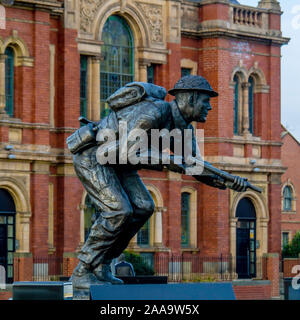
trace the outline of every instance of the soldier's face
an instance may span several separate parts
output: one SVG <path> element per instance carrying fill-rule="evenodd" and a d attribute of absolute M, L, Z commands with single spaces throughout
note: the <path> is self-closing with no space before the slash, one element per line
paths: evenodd
<path fill-rule="evenodd" d="M 195 92 L 194 95 L 193 114 L 193 121 L 201 122 L 205 122 L 208 114 L 209 110 L 213 109 L 212 108 L 210 104 L 210 96 L 207 94 L 200 92 Z"/>

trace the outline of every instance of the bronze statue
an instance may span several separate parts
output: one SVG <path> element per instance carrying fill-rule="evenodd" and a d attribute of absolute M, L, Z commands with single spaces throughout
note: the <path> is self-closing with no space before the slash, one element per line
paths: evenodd
<path fill-rule="evenodd" d="M 113 276 L 110 269 L 112 259 L 118 257 L 127 246 L 129 242 L 154 212 L 154 202 L 149 192 L 138 175 L 137 170 L 143 168 L 162 170 L 165 166 L 170 170 L 181 173 L 186 173 L 186 169 L 192 166 L 186 164 L 183 159 L 181 164 L 175 161 L 177 154 L 170 154 L 170 162 L 165 165 L 159 155 L 160 161 L 135 164 L 128 163 L 100 164 L 98 159 L 105 154 L 103 150 L 99 152 L 99 147 L 108 141 L 96 139 L 105 129 L 109 129 L 116 134 L 116 140 L 111 145 L 110 151 L 115 155 L 121 154 L 119 125 L 121 121 L 126 123 L 128 132 L 135 129 L 142 129 L 151 137 L 151 129 L 179 129 L 182 133 L 186 129 L 193 130 L 191 121 L 205 122 L 208 113 L 211 109 L 210 98 L 218 95 L 211 87 L 207 80 L 200 76 L 187 76 L 180 79 L 169 93 L 176 97 L 170 104 L 164 100 L 167 93 L 165 89 L 152 84 L 136 82 L 131 83 L 120 89 L 106 100 L 112 109 L 108 116 L 96 123 L 81 119 L 86 125 L 77 130 L 67 141 L 69 148 L 74 155 L 74 166 L 77 174 L 93 203 L 100 213 L 93 225 L 87 240 L 81 249 L 78 256 L 80 262 L 73 272 L 72 279 L 74 289 L 88 289 L 91 284 L 104 283 L 120 285 L 123 281 Z M 197 180 L 214 187 L 222 189 L 230 188 L 241 193 L 249 188 L 259 191 L 244 178 L 233 176 L 212 166 L 202 160 L 194 135 L 192 135 L 192 157 L 204 165 L 204 172 L 194 175 Z M 132 142 L 127 142 L 127 151 L 132 146 Z M 174 153 L 174 140 L 170 150 Z M 146 147 L 150 152 L 151 145 Z"/>

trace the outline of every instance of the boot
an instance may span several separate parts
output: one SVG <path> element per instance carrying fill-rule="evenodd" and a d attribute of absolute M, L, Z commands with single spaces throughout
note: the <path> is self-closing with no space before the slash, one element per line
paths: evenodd
<path fill-rule="evenodd" d="M 109 282 L 112 284 L 123 284 L 124 282 L 120 279 L 113 276 L 111 271 L 110 264 L 99 264 L 98 267 L 93 270 L 93 272 L 96 276 L 99 281 L 102 281 Z"/>
<path fill-rule="evenodd" d="M 84 290 L 90 289 L 91 284 L 103 284 L 97 278 L 90 270 L 88 266 L 84 263 L 80 261 L 76 268 L 74 270 L 72 275 L 70 279 L 71 282 L 72 280 L 73 288 L 76 289 L 86 289 Z"/>

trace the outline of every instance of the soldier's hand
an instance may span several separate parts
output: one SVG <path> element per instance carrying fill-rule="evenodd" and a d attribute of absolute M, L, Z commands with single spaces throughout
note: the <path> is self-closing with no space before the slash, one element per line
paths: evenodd
<path fill-rule="evenodd" d="M 234 181 L 232 182 L 226 181 L 225 183 L 226 187 L 227 187 L 233 190 L 238 192 L 242 192 L 246 191 L 247 187 L 247 178 L 243 178 L 238 176 L 234 176 Z"/>

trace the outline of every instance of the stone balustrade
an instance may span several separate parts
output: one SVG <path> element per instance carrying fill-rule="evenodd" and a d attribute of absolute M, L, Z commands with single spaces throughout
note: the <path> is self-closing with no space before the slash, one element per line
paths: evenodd
<path fill-rule="evenodd" d="M 254 27 L 261 28 L 262 26 L 262 12 L 259 11 L 255 9 L 237 7 L 233 7 L 233 13 L 232 17 L 233 21 L 232 20 L 233 24 L 242 25 L 250 27 Z"/>

